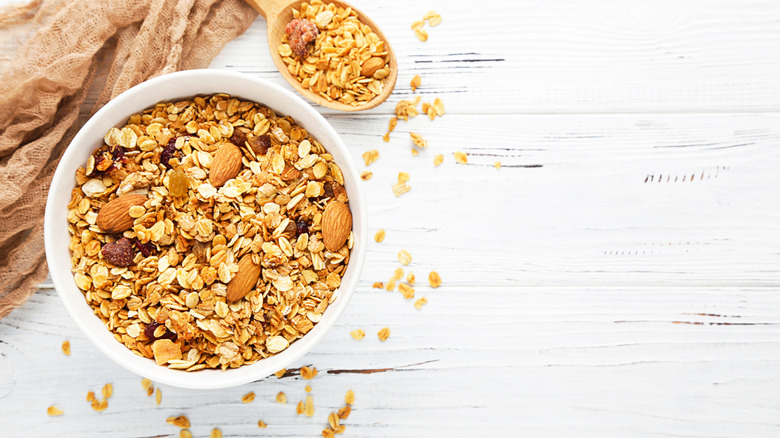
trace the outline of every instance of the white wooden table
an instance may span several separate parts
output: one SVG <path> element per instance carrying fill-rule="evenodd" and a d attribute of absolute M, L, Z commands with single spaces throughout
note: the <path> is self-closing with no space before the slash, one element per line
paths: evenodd
<path fill-rule="evenodd" d="M 159 406 L 141 390 L 140 378 L 112 363 L 87 341 L 63 310 L 51 284 L 45 283 L 26 305 L 0 321 L 0 437 L 177 437 L 179 429 L 164 422 L 168 416 L 188 415 L 194 436 L 206 436 L 216 426 L 227 436 L 315 437 L 327 424 L 327 414 L 341 406 L 347 389 L 355 390 L 356 400 L 344 437 L 571 436 L 775 437 L 780 435 L 780 89 L 780 1 L 503 1 L 487 2 L 402 0 L 391 2 L 354 1 L 382 27 L 397 52 L 400 68 L 397 90 L 386 104 L 363 114 L 340 114 L 320 108 L 361 162 L 361 153 L 376 148 L 380 154 L 366 183 L 371 234 L 383 227 L 388 235 L 382 244 L 371 243 L 360 285 L 346 313 L 321 344 L 294 366 L 313 365 L 321 372 L 311 383 L 298 377 L 270 378 L 228 390 L 196 391 L 162 386 L 163 400 Z M 246 72 L 285 85 L 266 52 L 265 21 L 260 17 L 245 34 L 229 44 L 211 67 Z M 420 311 L 398 294 L 372 289 L 372 283 L 390 279 L 402 248 L 412 253 L 418 294 L 430 302 Z M 423 116 L 399 124 L 388 144 L 380 140 L 396 103 L 417 94 L 428 102 L 441 97 L 448 113 L 432 122 Z M 444 17 L 425 44 L 417 40 L 409 26 L 432 8 Z M 106 412 L 94 413 L 84 397 L 111 381 L 115 389 Z M 312 385 L 316 411 L 312 419 L 294 414 L 307 382 Z M 396 199 L 390 191 L 399 171 L 409 172 L 412 191 Z M 412 158 L 408 131 L 422 133 L 431 147 Z M 433 291 L 425 279 L 432 269 L 442 274 L 443 286 Z M 468 166 L 454 163 L 454 151 L 468 152 Z M 422 86 L 413 94 L 408 84 L 414 74 L 422 76 Z M 387 325 L 393 334 L 380 343 L 375 332 Z M 62 417 L 47 417 L 50 404 L 66 411 Z M 64 339 L 73 344 L 70 358 L 59 352 Z M 367 338 L 355 342 L 348 333 L 363 328 Z M 288 394 L 287 406 L 274 402 L 278 391 Z M 244 405 L 240 398 L 251 390 L 258 398 Z M 444 154 L 444 164 L 434 169 L 433 155 Z"/>

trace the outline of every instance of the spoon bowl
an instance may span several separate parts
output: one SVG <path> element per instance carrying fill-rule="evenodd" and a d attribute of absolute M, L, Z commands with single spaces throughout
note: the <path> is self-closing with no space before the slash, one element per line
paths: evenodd
<path fill-rule="evenodd" d="M 265 17 L 267 25 L 268 44 L 272 59 L 282 75 L 298 92 L 311 101 L 325 107 L 341 111 L 352 112 L 366 110 L 373 108 L 384 102 L 393 91 L 397 77 L 397 62 L 393 51 L 387 39 L 378 26 L 364 13 L 347 3 L 339 0 L 326 0 L 326 3 L 330 3 L 342 8 L 350 8 L 357 13 L 360 21 L 369 26 L 384 43 L 385 50 L 388 55 L 390 72 L 385 81 L 382 93 L 368 101 L 356 106 L 334 100 L 330 100 L 308 89 L 289 72 L 287 66 L 278 51 L 278 47 L 281 43 L 287 24 L 294 18 L 292 10 L 298 8 L 306 0 L 245 0 L 249 4 Z"/>

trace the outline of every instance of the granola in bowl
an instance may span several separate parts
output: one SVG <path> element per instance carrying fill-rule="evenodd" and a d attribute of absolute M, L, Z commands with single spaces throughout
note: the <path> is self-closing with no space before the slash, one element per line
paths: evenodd
<path fill-rule="evenodd" d="M 349 259 L 354 237 L 342 170 L 323 146 L 290 116 L 283 116 L 260 104 L 221 93 L 158 104 L 129 118 L 124 126 L 108 130 L 102 143 L 76 172 L 76 184 L 67 207 L 72 270 L 76 284 L 93 310 L 117 340 L 134 353 L 173 369 L 192 371 L 214 368 L 223 370 L 249 364 L 281 352 L 310 331 L 319 322 L 328 305 L 336 299 Z"/>

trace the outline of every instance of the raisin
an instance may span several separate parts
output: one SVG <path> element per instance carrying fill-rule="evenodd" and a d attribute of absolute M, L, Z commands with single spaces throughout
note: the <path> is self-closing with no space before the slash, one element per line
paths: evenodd
<path fill-rule="evenodd" d="M 115 241 L 104 245 L 101 251 L 102 255 L 107 261 L 116 266 L 125 267 L 129 266 L 132 264 L 134 256 L 133 246 L 130 240 L 124 237 L 123 237 Z"/>
<path fill-rule="evenodd" d="M 309 231 L 308 224 L 305 220 L 301 219 L 299 219 L 296 223 L 297 231 L 298 235 L 304 234 L 308 234 Z"/>
<path fill-rule="evenodd" d="M 230 142 L 237 146 L 241 148 L 245 147 L 245 143 L 247 142 L 247 138 L 244 132 L 237 128 L 235 128 L 233 134 L 230 138 Z"/>
<path fill-rule="evenodd" d="M 208 260 L 208 249 L 210 246 L 208 243 L 204 243 L 196 240 L 193 246 L 193 253 L 197 259 L 201 263 L 206 263 Z"/>
<path fill-rule="evenodd" d="M 165 327 L 165 332 L 160 336 L 155 336 L 155 333 L 158 327 L 163 325 L 155 321 L 153 321 L 147 325 L 144 331 L 147 337 L 154 341 L 161 339 L 165 339 L 174 340 L 176 337 L 176 335 Z"/>
<path fill-rule="evenodd" d="M 188 178 L 186 174 L 180 167 L 172 171 L 169 177 L 169 193 L 174 197 L 184 197 L 188 195 L 189 183 Z"/>
<path fill-rule="evenodd" d="M 248 140 L 248 144 L 255 154 L 259 156 L 265 155 L 267 151 L 271 146 L 271 140 L 269 135 L 265 134 L 264 135 L 256 136 Z"/>
<path fill-rule="evenodd" d="M 132 238 L 132 242 L 138 250 L 144 257 L 148 257 L 153 253 L 156 248 L 152 242 L 148 242 L 145 244 L 140 242 L 137 238 Z"/>
<path fill-rule="evenodd" d="M 290 21 L 286 27 L 285 32 L 288 36 L 288 42 L 295 56 L 302 58 L 307 56 L 314 48 L 314 43 L 319 33 L 316 23 L 309 20 L 296 18 Z"/>
<path fill-rule="evenodd" d="M 173 137 L 175 138 L 171 138 L 162 151 L 160 157 L 160 162 L 167 168 L 169 169 L 173 167 L 168 162 L 173 158 L 177 151 L 176 146 L 175 147 L 177 137 Z"/>
<path fill-rule="evenodd" d="M 292 240 L 296 238 L 298 229 L 296 223 L 292 221 L 290 221 L 281 235 L 285 236 L 288 240 Z"/>
<path fill-rule="evenodd" d="M 323 194 L 320 198 L 329 198 L 333 197 L 334 193 L 332 182 L 329 182 L 324 184 L 323 190 Z"/>

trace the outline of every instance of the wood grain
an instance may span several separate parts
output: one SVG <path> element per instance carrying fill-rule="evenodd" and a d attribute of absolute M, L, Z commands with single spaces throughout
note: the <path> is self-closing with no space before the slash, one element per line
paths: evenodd
<path fill-rule="evenodd" d="M 780 26 L 780 3 L 767 1 L 545 2 L 474 2 L 433 0 L 429 2 L 362 2 L 355 5 L 372 17 L 391 40 L 400 66 L 398 86 L 388 102 L 363 114 L 343 114 L 319 107 L 361 163 L 363 151 L 378 149 L 380 160 L 366 168 L 370 235 L 381 228 L 387 230 L 384 243 L 371 242 L 358 290 L 339 323 L 312 352 L 292 366 L 285 375 L 222 391 L 192 391 L 163 386 L 160 407 L 144 394 L 139 380 L 96 351 L 65 314 L 49 282 L 27 304 L 0 321 L 0 424 L 1 436 L 132 437 L 178 436 L 178 429 L 164 422 L 169 415 L 189 415 L 194 436 L 205 436 L 216 426 L 227 436 L 317 437 L 350 388 L 357 394 L 344 437 L 424 436 L 773 437 L 780 433 L 780 336 L 780 172 Z M 288 87 L 267 55 L 265 22 L 260 18 L 213 61 L 212 67 L 244 71 Z M 416 73 L 423 78 L 418 93 L 426 103 L 440 96 L 447 113 L 431 123 L 425 116 L 399 123 L 388 144 L 380 140 L 396 103 L 413 95 L 407 84 Z M 411 252 L 416 294 L 430 301 L 419 311 L 399 294 L 370 287 L 391 277 L 401 248 Z M 409 26 L 432 8 L 444 17 L 424 45 L 416 39 Z M 83 397 L 112 381 L 115 393 L 104 413 L 93 412 Z M 317 413 L 310 419 L 293 413 L 310 383 Z M 411 191 L 397 198 L 391 192 L 399 171 L 409 172 Z M 430 145 L 415 158 L 411 155 L 410 131 L 421 133 Z M 307 364 L 321 371 L 311 382 L 302 380 L 297 370 Z M 442 287 L 432 290 L 425 279 L 432 269 L 442 274 Z M 63 417 L 48 418 L 44 411 L 52 404 L 66 411 Z M 468 165 L 455 164 L 453 152 L 467 152 Z M 59 347 L 69 338 L 73 355 L 65 358 Z M 390 339 L 381 343 L 375 333 L 390 326 Z M 288 394 L 287 406 L 273 401 L 279 390 Z M 367 335 L 355 342 L 348 333 L 360 327 Z M 251 405 L 239 401 L 250 390 L 258 395 Z M 444 164 L 434 168 L 434 155 L 444 154 Z M 257 429 L 260 418 L 270 427 Z"/>

